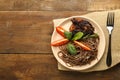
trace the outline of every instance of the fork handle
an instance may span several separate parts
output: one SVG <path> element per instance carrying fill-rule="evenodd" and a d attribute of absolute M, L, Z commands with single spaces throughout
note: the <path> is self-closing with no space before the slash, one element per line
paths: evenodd
<path fill-rule="evenodd" d="M 111 34 L 109 34 L 109 45 L 108 50 L 106 63 L 108 67 L 110 67 L 112 62 L 111 51 Z"/>

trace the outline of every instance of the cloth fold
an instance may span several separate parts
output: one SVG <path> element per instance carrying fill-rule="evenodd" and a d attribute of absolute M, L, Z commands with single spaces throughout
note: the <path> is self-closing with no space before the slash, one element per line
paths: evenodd
<path fill-rule="evenodd" d="M 107 51 L 108 47 L 108 43 L 109 39 L 108 40 L 109 36 L 108 31 L 106 27 L 107 13 L 111 11 L 96 12 L 94 12 L 83 15 L 82 16 L 88 17 L 92 19 L 98 23 L 102 29 L 105 35 L 106 43 L 106 48 L 103 56 L 101 60 L 94 66 L 86 70 L 80 71 L 81 72 L 86 72 L 99 71 L 108 69 L 112 67 L 120 62 L 120 58 L 119 60 L 120 56 L 120 34 L 119 36 L 120 28 L 120 24 L 119 26 L 120 20 L 120 10 L 114 10 L 111 12 L 115 12 L 115 18 L 114 29 L 112 33 L 112 41 L 111 45 L 112 45 L 111 49 L 112 55 L 112 63 L 111 67 L 107 67 L 106 62 Z M 54 26 L 54 28 L 60 24 L 65 18 L 61 19 L 55 19 L 53 20 Z M 59 70 L 68 71 L 72 71 L 68 69 L 63 66 L 59 63 L 58 64 L 58 68 Z"/>

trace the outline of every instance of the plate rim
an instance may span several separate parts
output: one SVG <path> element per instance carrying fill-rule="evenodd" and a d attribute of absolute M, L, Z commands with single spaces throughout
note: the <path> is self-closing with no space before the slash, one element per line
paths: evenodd
<path fill-rule="evenodd" d="M 103 51 L 101 57 L 100 56 L 99 60 L 96 61 L 92 66 L 82 69 L 78 68 L 80 69 L 76 68 L 78 69 L 71 67 L 67 66 L 66 64 L 62 64 L 60 60 L 59 61 L 60 57 L 59 59 L 57 58 L 56 57 L 55 52 L 54 54 L 54 49 L 53 48 L 55 47 L 51 46 L 53 54 L 56 59 L 60 64 L 69 69 L 74 70 L 76 70 L 79 71 L 77 70 L 82 71 L 88 69 L 94 66 L 98 63 L 99 63 L 105 53 L 106 43 L 105 36 L 104 32 L 98 23 L 92 19 L 88 17 L 84 16 L 72 16 L 67 18 L 66 18 L 62 21 L 60 22 L 62 23 L 60 23 L 55 26 L 54 25 L 54 30 L 52 34 L 51 41 L 52 43 L 53 38 L 53 34 L 54 36 L 56 29 L 55 31 L 56 26 L 58 26 L 64 23 L 64 22 L 73 18 L 80 18 L 85 19 L 92 22 L 93 23 L 100 29 L 101 34 L 104 38 L 104 39 L 103 43 L 104 41 Z M 62 62 L 66 63 L 62 60 L 61 58 Z M 85 64 L 88 65 L 90 64 Z M 80 65 L 79 67 L 81 67 Z M 85 65 L 84 64 L 84 66 L 85 66 Z"/>

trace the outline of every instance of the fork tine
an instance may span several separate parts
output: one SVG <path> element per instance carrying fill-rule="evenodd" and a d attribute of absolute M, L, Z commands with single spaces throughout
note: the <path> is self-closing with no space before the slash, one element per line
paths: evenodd
<path fill-rule="evenodd" d="M 110 25 L 113 25 L 114 15 L 113 17 L 113 12 L 111 12 L 110 15 Z"/>
<path fill-rule="evenodd" d="M 114 24 L 114 11 L 112 14 L 112 25 L 115 25 Z M 115 26 L 113 26 L 113 27 L 114 27 Z"/>
<path fill-rule="evenodd" d="M 108 25 L 110 21 L 109 20 L 110 13 L 108 13 L 107 18 L 107 25 Z"/>
<path fill-rule="evenodd" d="M 113 26 L 114 24 L 114 12 L 109 12 L 107 18 L 107 25 L 109 26 Z"/>

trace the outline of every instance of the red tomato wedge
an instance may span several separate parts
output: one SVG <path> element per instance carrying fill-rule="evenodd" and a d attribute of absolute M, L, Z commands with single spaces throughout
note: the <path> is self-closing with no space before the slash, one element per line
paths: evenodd
<path fill-rule="evenodd" d="M 61 39 L 56 41 L 55 41 L 51 43 L 51 46 L 60 46 L 65 44 L 69 42 L 69 40 L 67 39 Z"/>
<path fill-rule="evenodd" d="M 56 27 L 56 31 L 62 36 L 65 37 L 64 32 L 65 31 L 61 26 L 57 26 L 59 27 Z"/>
<path fill-rule="evenodd" d="M 78 45 L 84 49 L 85 50 L 91 50 L 89 47 L 80 42 L 76 41 L 73 42 Z"/>

